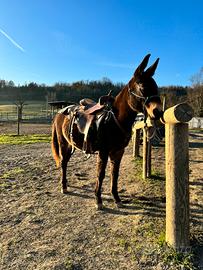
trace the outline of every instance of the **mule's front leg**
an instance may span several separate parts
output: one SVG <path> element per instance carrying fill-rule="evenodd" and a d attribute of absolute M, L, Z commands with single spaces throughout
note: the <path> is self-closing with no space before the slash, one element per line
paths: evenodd
<path fill-rule="evenodd" d="M 121 200 L 118 194 L 118 180 L 120 164 L 122 157 L 124 153 L 124 149 L 120 150 L 119 151 L 110 153 L 111 169 L 111 191 L 115 201 L 118 207 L 122 205 Z"/>
<path fill-rule="evenodd" d="M 103 153 L 99 152 L 97 160 L 97 179 L 95 188 L 96 204 L 97 209 L 100 210 L 103 208 L 101 195 L 101 191 L 103 180 L 105 176 L 105 171 L 108 159 L 108 153 Z"/>

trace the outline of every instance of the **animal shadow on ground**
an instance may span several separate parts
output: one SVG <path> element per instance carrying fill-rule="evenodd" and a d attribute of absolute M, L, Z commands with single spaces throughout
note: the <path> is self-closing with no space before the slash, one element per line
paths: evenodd
<path fill-rule="evenodd" d="M 165 198 L 163 197 L 157 197 L 137 196 L 127 196 L 121 195 L 122 201 L 122 207 L 120 208 L 111 208 L 105 207 L 104 212 L 111 213 L 109 214 L 126 215 L 145 215 L 155 217 L 165 217 Z"/>
<path fill-rule="evenodd" d="M 191 221 L 195 223 L 200 225 L 203 229 L 203 205 L 199 204 L 201 203 L 195 202 L 197 203 L 191 203 L 190 206 Z M 197 191 L 198 189 L 200 190 L 196 193 L 199 193 L 200 196 L 203 196 L 203 178 L 199 178 L 194 182 L 189 182 L 189 185 L 194 187 Z"/>
<path fill-rule="evenodd" d="M 129 195 L 121 194 L 122 205 L 118 207 L 117 207 L 116 203 L 112 208 L 113 199 L 110 194 L 104 192 L 103 194 L 104 206 L 101 212 L 101 213 L 105 214 L 105 213 L 117 215 L 141 215 L 139 214 L 146 215 L 156 217 L 165 217 L 165 197 L 153 197 Z M 87 186 L 80 187 L 71 185 L 72 186 L 68 186 L 72 189 L 68 191 L 67 197 L 68 196 L 75 196 L 94 201 L 94 194 L 92 189 Z M 111 207 L 107 206 L 111 203 Z"/>

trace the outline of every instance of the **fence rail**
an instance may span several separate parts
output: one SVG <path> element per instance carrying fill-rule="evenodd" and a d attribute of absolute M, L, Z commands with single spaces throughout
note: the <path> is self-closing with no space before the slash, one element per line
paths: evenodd
<path fill-rule="evenodd" d="M 53 118 L 53 114 L 49 113 L 48 114 L 44 113 L 40 113 L 42 114 L 23 114 L 22 119 L 22 121 L 40 121 L 38 122 L 45 121 L 51 121 Z M 9 112 L 0 112 L 0 121 L 2 122 L 17 121 L 17 113 Z"/>

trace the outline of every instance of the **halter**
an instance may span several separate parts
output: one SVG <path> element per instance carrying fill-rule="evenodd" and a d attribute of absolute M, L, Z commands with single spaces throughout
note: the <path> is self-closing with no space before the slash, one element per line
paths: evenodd
<path fill-rule="evenodd" d="M 144 122 L 146 122 L 147 114 L 146 107 L 145 109 L 146 104 L 150 102 L 151 100 L 151 99 L 155 98 L 159 100 L 160 102 L 160 97 L 158 95 L 148 96 L 146 97 L 139 95 L 131 90 L 128 84 L 128 90 L 129 94 L 133 96 L 141 99 L 144 100 L 143 108 L 144 114 Z"/>

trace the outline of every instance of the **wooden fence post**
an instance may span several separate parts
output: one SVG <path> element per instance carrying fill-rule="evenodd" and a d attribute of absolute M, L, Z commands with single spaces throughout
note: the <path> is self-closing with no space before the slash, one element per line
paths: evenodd
<path fill-rule="evenodd" d="M 139 152 L 140 140 L 140 129 L 136 129 L 134 130 L 133 139 L 133 157 L 135 158 L 139 156 Z"/>
<path fill-rule="evenodd" d="M 166 178 L 166 242 L 170 245 L 178 250 L 189 246 L 189 157 L 188 128 L 187 122 L 193 117 L 193 109 L 187 103 L 182 103 L 166 110 L 163 117 L 165 124 L 165 136 Z"/>
<path fill-rule="evenodd" d="M 143 179 L 146 179 L 147 177 L 147 159 L 148 147 L 147 136 L 147 132 L 146 128 L 143 128 Z"/>
<path fill-rule="evenodd" d="M 149 139 L 148 139 L 150 136 L 150 129 L 153 125 L 153 121 L 149 118 L 148 117 L 146 123 L 143 121 L 137 122 L 134 126 L 133 131 L 134 129 L 133 142 L 133 157 L 135 157 L 139 156 L 140 135 L 140 131 L 142 128 L 143 132 L 143 174 L 143 179 L 147 179 L 146 178 L 151 176 L 151 144 Z"/>
<path fill-rule="evenodd" d="M 151 128 L 148 128 L 147 131 L 147 142 L 148 144 L 147 151 L 148 149 L 147 154 L 147 178 L 151 177 L 151 155 L 152 149 L 150 137 L 151 133 L 150 132 Z"/>
<path fill-rule="evenodd" d="M 147 126 L 143 128 L 143 179 L 147 179 L 146 178 L 151 176 L 151 144 L 149 138 L 150 132 L 149 134 L 149 129 Z"/>

